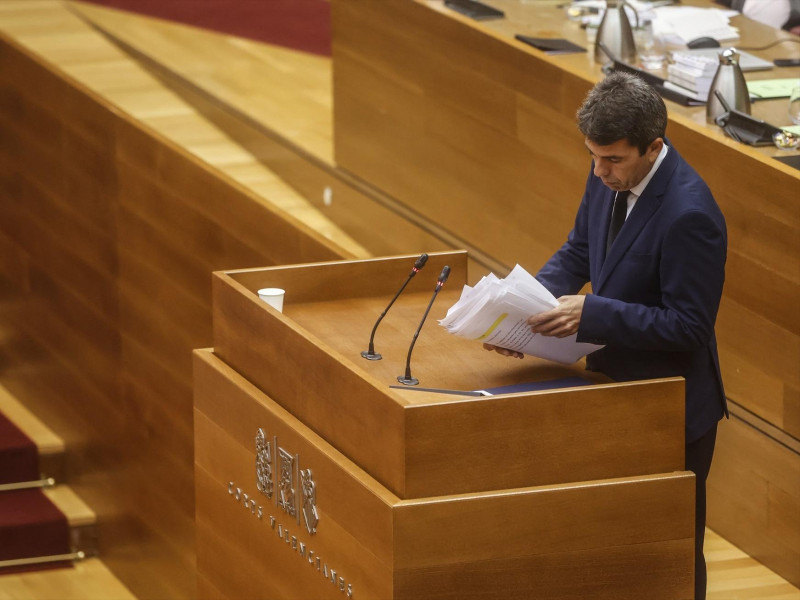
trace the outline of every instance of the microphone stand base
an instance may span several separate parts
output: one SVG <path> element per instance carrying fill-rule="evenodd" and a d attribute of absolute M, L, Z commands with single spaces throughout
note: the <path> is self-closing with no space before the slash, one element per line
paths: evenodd
<path fill-rule="evenodd" d="M 382 355 L 380 353 L 372 352 L 368 351 L 362 351 L 361 354 L 362 357 L 368 360 L 375 361 L 380 360 L 382 359 Z"/>
<path fill-rule="evenodd" d="M 404 385 L 407 385 L 411 386 L 419 384 L 419 379 L 409 376 L 398 376 L 396 380 Z"/>

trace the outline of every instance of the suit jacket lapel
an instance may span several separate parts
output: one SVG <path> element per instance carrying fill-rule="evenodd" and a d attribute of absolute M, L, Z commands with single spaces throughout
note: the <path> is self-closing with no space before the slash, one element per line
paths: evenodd
<path fill-rule="evenodd" d="M 599 272 L 599 277 L 595 289 L 600 292 L 613 270 L 639 235 L 644 227 L 659 207 L 667 185 L 675 170 L 679 158 L 675 149 L 671 147 L 658 170 L 636 202 L 605 259 Z M 606 203 L 608 207 L 604 231 L 608 232 L 608 225 L 610 217 L 610 207 L 613 202 L 613 191 Z M 604 241 L 606 236 L 600 236 Z M 604 246 L 599 252 L 604 252 Z"/>

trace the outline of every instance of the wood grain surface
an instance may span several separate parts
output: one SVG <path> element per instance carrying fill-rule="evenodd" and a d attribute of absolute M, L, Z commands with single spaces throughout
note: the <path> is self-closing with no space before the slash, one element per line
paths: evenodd
<path fill-rule="evenodd" d="M 147 597 L 193 597 L 195 586 L 191 373 L 191 349 L 211 343 L 210 274 L 214 269 L 338 258 L 351 254 L 210 167 L 27 48 L 3 32 L 0 49 L 0 239 L 2 274 L 3 383 L 63 437 L 70 453 L 66 471 L 74 488 L 97 512 L 100 524 L 100 550 L 108 564 L 138 596 Z M 0 29 L 11 27 L 21 38 L 70 65 L 103 62 L 112 53 L 87 26 L 53 3 L 4 4 Z M 153 96 L 141 97 L 139 107 L 146 114 Z M 44 39 L 30 31 L 51 31 Z"/>
<path fill-rule="evenodd" d="M 66 439 L 70 452 L 68 471 L 74 487 L 101 514 L 103 555 L 137 595 L 177 598 L 193 595 L 194 537 L 189 469 L 192 459 L 189 348 L 210 343 L 208 287 L 209 270 L 330 259 L 330 242 L 320 255 L 309 244 L 279 237 L 274 248 L 262 233 L 283 226 L 261 199 L 238 203 L 231 198 L 256 191 L 282 208 L 297 210 L 294 227 L 309 232 L 299 221 L 313 222 L 325 237 L 341 240 L 342 256 L 352 256 L 355 247 L 317 216 L 298 208 L 298 194 L 244 152 L 258 153 L 259 141 L 236 127 L 228 130 L 243 146 L 232 144 L 215 128 L 232 124 L 183 91 L 153 86 L 154 76 L 54 0 L 1 0 L 0 5 L 0 273 L 0 332 L 3 381 Z M 723 301 L 718 328 L 728 393 L 773 424 L 797 435 L 800 394 L 791 377 L 797 365 L 796 322 L 780 286 L 797 287 L 794 181 L 765 151 L 743 148 L 704 127 L 700 110 L 671 106 L 670 137 L 695 166 L 735 198 L 736 211 L 724 206 L 735 251 L 729 258 L 728 290 L 736 302 Z M 388 79 L 401 88 L 382 92 L 378 85 L 355 88 L 404 121 L 391 134 L 409 150 L 414 128 L 424 123 L 440 134 L 435 154 L 419 154 L 438 170 L 442 164 L 470 189 L 475 181 L 499 191 L 490 197 L 518 223 L 526 214 L 503 196 L 510 187 L 479 167 L 487 159 L 505 176 L 529 165 L 496 159 L 506 140 L 473 132 L 474 121 L 493 115 L 489 133 L 516 131 L 544 166 L 537 177 L 562 167 L 579 179 L 554 182 L 559 201 L 545 201 L 539 216 L 524 225 L 538 237 L 527 245 L 502 242 L 509 252 L 501 262 L 521 261 L 533 271 L 567 231 L 577 196 L 572 188 L 585 178 L 586 152 L 573 139 L 572 112 L 595 76 L 586 77 L 586 57 L 550 57 L 511 41 L 521 52 L 549 65 L 524 95 L 490 89 L 491 69 L 460 82 L 465 66 L 457 46 L 447 44 L 445 58 L 462 66 L 440 78 L 449 87 L 433 92 L 444 105 L 419 118 L 417 89 L 384 69 L 374 73 L 353 57 L 341 67 Z M 797 453 L 779 458 L 786 449 L 760 434 L 750 443 L 743 432 L 755 433 L 748 424 L 726 434 L 724 422 L 714 469 L 726 475 L 711 490 L 720 528 L 766 562 L 780 561 L 784 574 L 798 573 L 789 532 L 796 530 L 798 497 L 786 479 L 796 472 Z M 367 245 L 412 252 L 392 245 L 410 233 L 398 226 L 384 235 L 376 225 L 386 211 L 366 208 L 363 197 L 337 204 L 348 196 L 336 187 L 333 208 L 358 214 L 351 226 Z M 312 174 L 292 145 L 273 144 L 261 150 L 292 184 L 317 200 L 329 178 Z M 524 21 L 524 33 L 572 37 L 572 25 L 560 18 L 529 18 L 530 3 L 490 0 Z M 553 378 L 560 372 L 537 365 L 510 369 L 502 357 L 485 357 L 507 384 L 528 377 Z M 494 254 L 487 241 L 508 232 L 475 204 L 467 212 L 487 226 L 472 240 Z M 124 17 L 117 21 L 153 48 L 178 39 L 164 23 L 155 36 Z M 418 195 L 427 181 L 398 163 L 389 179 Z M 509 44 L 512 31 L 494 31 L 501 23 L 475 25 L 431 2 L 427 5 Z M 752 46 L 769 42 L 775 33 L 738 18 Z M 758 465 L 741 469 L 738 448 L 755 448 L 747 457 L 789 467 L 783 474 Z M 242 51 L 283 69 L 294 57 L 241 46 Z M 779 124 L 778 101 L 755 104 L 755 115 Z M 228 169 L 220 187 L 197 170 L 209 164 Z M 217 46 L 205 56 L 227 71 L 235 54 L 220 53 Z M 428 203 L 435 207 L 463 197 L 440 188 Z M 409 335 L 405 323 L 419 320 L 414 306 L 396 325 L 398 337 Z M 298 144 L 309 149 L 331 135 L 304 134 Z M 539 150 L 543 134 L 573 149 Z M 432 401 L 411 391 L 398 394 L 408 406 Z M 183 35 L 181 42 L 212 48 L 211 38 Z M 471 158 L 466 171 L 449 154 L 453 146 Z M 764 56 L 797 55 L 790 44 L 768 50 Z M 725 600 L 743 579 L 732 581 L 726 564 Z M 488 59 L 478 50 L 467 57 L 483 69 Z M 770 588 L 749 593 L 766 597 L 782 587 L 764 583 Z M 547 152 L 557 152 L 564 166 L 550 162 Z M 547 104 L 527 97 L 539 91 L 546 95 Z M 525 84 L 530 66 L 524 62 L 520 83 Z M 517 111 L 506 110 L 512 96 L 517 97 Z M 294 114 L 312 124 L 317 114 Z M 781 515 L 779 528 L 764 515 Z M 696 142 L 700 133 L 718 145 Z M 214 249 L 220 258 L 203 267 Z M 490 158 L 470 147 L 483 144 Z M 217 234 L 216 225 L 227 227 L 230 235 Z M 201 577 L 200 590 L 215 590 Z M 214 80 L 217 87 L 237 82 Z"/>
<path fill-rule="evenodd" d="M 354 598 L 444 598 L 549 597 L 638 598 L 649 589 L 653 598 L 689 598 L 692 578 L 693 534 L 693 474 L 680 472 L 487 492 L 401 500 L 208 350 L 195 352 L 195 448 L 197 495 L 198 570 L 210 597 L 341 598 L 351 585 Z M 314 536 L 256 489 L 255 433 L 258 427 L 299 460 L 299 469 L 312 469 L 320 521 Z M 339 586 L 319 574 L 310 553 L 320 558 L 322 571 L 334 569 Z"/>
<path fill-rule="evenodd" d="M 385 359 L 367 362 L 359 354 L 366 347 L 374 318 L 389 302 L 396 285 L 406 277 L 414 256 L 382 260 L 331 263 L 214 274 L 214 349 L 220 357 L 401 498 L 460 493 L 679 470 L 683 469 L 683 381 L 679 379 L 600 385 L 491 398 L 472 398 L 388 388 L 404 373 L 407 346 L 433 292 L 421 291 L 423 275 L 432 283 L 442 261 L 453 263 L 453 284 L 466 281 L 465 254 L 432 254 L 424 271 L 417 275 L 376 336 Z M 519 363 L 484 351 L 476 342 L 457 338 L 431 322 L 415 347 L 414 372 L 425 387 L 470 390 L 576 375 L 580 366 L 555 368 L 544 360 Z M 258 299 L 256 289 L 267 286 L 287 289 L 283 313 L 279 313 Z M 430 319 L 441 318 L 461 290 L 450 289 Z M 585 461 L 585 448 L 591 447 L 595 459 Z M 372 290 L 381 290 L 380 296 L 366 296 Z"/>
<path fill-rule="evenodd" d="M 736 545 L 747 549 L 750 555 L 794 583 L 800 574 L 800 455 L 797 442 L 791 438 L 784 443 L 769 434 L 769 430 L 759 431 L 746 417 L 741 408 L 733 407 L 735 411 L 730 421 L 719 428 L 717 449 L 708 483 L 708 526 Z M 743 514 L 749 515 L 746 520 L 739 517 Z"/>
<path fill-rule="evenodd" d="M 512 39 L 516 33 L 542 37 L 562 37 L 586 47 L 586 33 L 566 18 L 558 2 L 488 1 L 506 12 L 506 19 L 478 22 L 450 10 L 440 0 L 376 3 L 360 0 L 334 0 L 334 156 L 339 165 L 358 174 L 432 220 L 441 221 L 501 262 L 521 264 L 533 273 L 563 243 L 572 225 L 590 163 L 573 114 L 592 85 L 603 76 L 591 53 L 551 56 Z M 708 183 L 727 220 L 729 238 L 725 288 L 716 327 L 726 395 L 745 410 L 796 439 L 800 438 L 800 320 L 791 300 L 800 292 L 799 208 L 800 172 L 773 159 L 793 154 L 773 147 L 753 148 L 732 141 L 716 126 L 706 125 L 704 107 L 684 107 L 668 101 L 668 140 Z M 750 495 L 750 499 L 725 512 L 728 531 L 744 521 L 763 522 L 755 507 L 794 516 L 795 530 L 800 524 L 796 511 L 800 496 L 770 493 L 765 487 L 750 486 L 730 460 L 748 443 L 739 427 L 723 422 L 716 468 L 738 475 L 729 481 L 731 495 Z M 740 16 L 731 21 L 741 31 L 737 47 L 756 48 L 793 37 Z M 771 528 L 736 539 L 755 553 L 765 544 L 791 548 L 795 557 L 800 547 L 787 530 Z M 785 99 L 753 103 L 753 115 L 777 126 L 789 125 Z M 782 43 L 752 53 L 767 59 L 800 54 L 796 43 Z M 800 584 L 800 565 L 778 560 L 769 564 L 796 584 Z M 800 68 L 747 73 L 747 79 L 800 76 Z M 726 503 L 726 484 L 720 481 L 712 490 L 716 507 Z M 709 2 L 694 0 L 686 4 L 710 6 Z M 425 189 L 413 187 L 419 179 L 427 182 Z M 783 489 L 781 477 L 769 487 Z M 772 447 L 768 436 L 759 445 Z"/>
<path fill-rule="evenodd" d="M 335 155 L 338 163 L 392 194 L 433 221 L 447 222 L 451 229 L 506 264 L 519 262 L 534 272 L 562 243 L 571 227 L 590 161 L 574 123 L 574 112 L 601 72 L 589 54 L 550 56 L 513 40 L 513 33 L 574 38 L 585 35 L 551 2 L 526 4 L 500 0 L 496 4 L 507 12 L 508 19 L 478 23 L 445 8 L 440 1 L 371 3 L 358 0 L 334 1 L 334 89 Z M 707 182 L 725 214 L 730 232 L 726 287 L 717 326 L 727 392 L 731 398 L 796 437 L 800 436 L 797 410 L 800 319 L 785 299 L 798 296 L 800 281 L 797 208 L 800 173 L 772 159 L 773 155 L 788 154 L 772 148 L 752 148 L 730 141 L 717 127 L 705 125 L 703 109 L 669 104 L 668 138 Z M 733 21 L 740 27 L 742 46 L 757 46 L 789 36 L 743 18 Z M 778 125 L 789 124 L 783 100 L 754 103 L 754 115 Z M 800 76 L 800 68 L 748 73 L 748 79 Z M 795 44 L 783 44 L 762 53 L 765 58 L 798 54 Z M 424 190 L 413 187 L 419 179 L 428 182 Z M 397 177 L 398 167 L 411 176 Z"/>

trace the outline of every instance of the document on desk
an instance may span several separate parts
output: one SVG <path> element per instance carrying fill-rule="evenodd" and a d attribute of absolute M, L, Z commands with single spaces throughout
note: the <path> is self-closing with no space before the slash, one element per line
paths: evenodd
<path fill-rule="evenodd" d="M 587 354 L 601 348 L 597 345 L 576 342 L 576 334 L 562 339 L 533 333 L 526 322 L 528 317 L 554 308 L 558 303 L 553 295 L 521 266 L 517 265 L 505 279 L 499 279 L 493 274 L 486 275 L 473 287 L 465 285 L 460 298 L 438 323 L 456 335 L 565 364 L 571 364 Z"/>
<path fill-rule="evenodd" d="M 797 78 L 780 78 L 774 79 L 747 81 L 747 87 L 751 97 L 754 96 L 759 99 L 765 99 L 786 98 L 790 97 L 792 89 L 799 84 Z"/>

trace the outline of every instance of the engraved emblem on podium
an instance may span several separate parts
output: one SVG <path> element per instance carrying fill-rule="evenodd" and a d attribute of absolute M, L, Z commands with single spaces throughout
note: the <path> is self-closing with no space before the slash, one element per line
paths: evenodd
<path fill-rule="evenodd" d="M 271 499 L 274 491 L 272 449 L 272 443 L 267 441 L 266 436 L 263 429 L 259 428 L 256 435 L 256 467 L 257 489 L 268 498 Z"/>
<path fill-rule="evenodd" d="M 279 446 L 278 451 L 278 457 L 280 464 L 280 477 L 278 485 L 278 497 L 277 504 L 281 508 L 288 514 L 293 517 L 298 516 L 296 502 L 296 496 L 295 489 L 296 485 L 295 472 L 295 457 Z"/>
<path fill-rule="evenodd" d="M 256 484 L 257 490 L 296 521 L 299 527 L 304 523 L 307 530 L 311 535 L 316 534 L 319 521 L 319 515 L 316 505 L 316 488 L 311 469 L 301 469 L 299 454 L 293 454 L 279 445 L 277 436 L 268 437 L 263 428 L 258 428 L 255 436 L 256 458 Z M 257 506 L 254 499 L 248 498 L 245 493 L 245 501 L 261 519 L 263 507 Z M 233 495 L 234 483 L 230 482 L 228 493 Z M 240 488 L 236 488 L 237 494 L 241 492 Z"/>
<path fill-rule="evenodd" d="M 312 535 L 316 533 L 316 529 L 319 519 L 316 504 L 316 485 L 313 479 L 311 469 L 300 470 L 300 475 L 302 491 L 302 512 L 307 531 Z"/>

